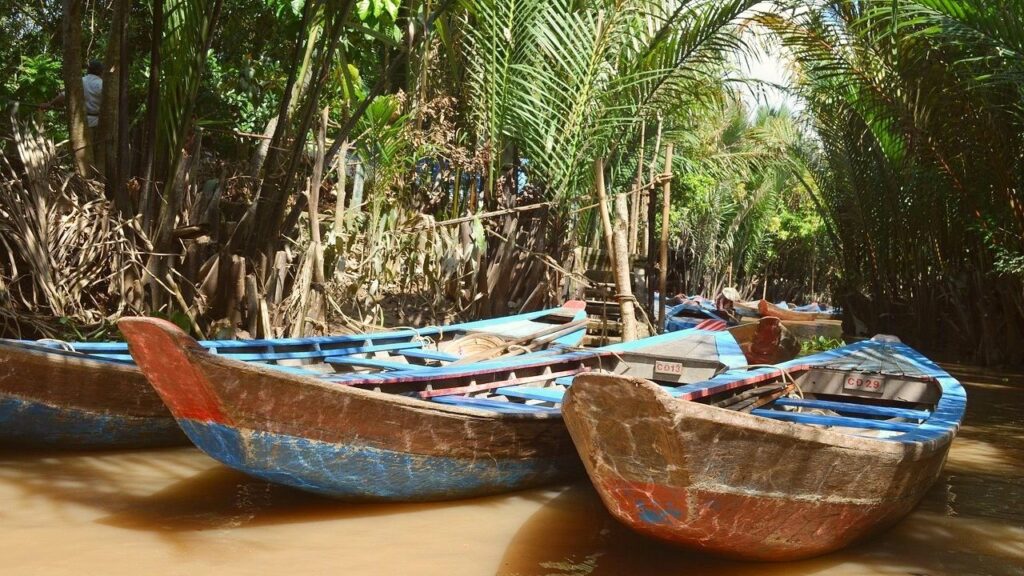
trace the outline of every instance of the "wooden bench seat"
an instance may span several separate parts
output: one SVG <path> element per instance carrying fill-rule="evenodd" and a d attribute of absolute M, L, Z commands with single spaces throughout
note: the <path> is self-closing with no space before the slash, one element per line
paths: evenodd
<path fill-rule="evenodd" d="M 829 410 L 842 413 L 893 418 L 902 418 L 920 420 L 925 420 L 930 417 L 931 413 L 927 411 L 892 407 L 812 399 L 786 398 L 780 398 L 774 402 L 775 406 L 808 408 Z"/>
<path fill-rule="evenodd" d="M 433 350 L 417 349 L 408 349 L 400 352 L 403 356 L 427 360 L 432 360 L 444 362 L 450 362 L 458 360 L 459 356 Z"/>
<path fill-rule="evenodd" d="M 324 362 L 334 365 L 342 365 L 356 367 L 374 368 L 384 370 L 397 370 L 406 371 L 427 368 L 423 366 L 414 365 L 404 362 L 397 362 L 385 360 L 366 358 L 362 358 L 351 356 L 329 356 L 324 359 Z"/>
<path fill-rule="evenodd" d="M 505 413 L 514 413 L 518 414 L 527 413 L 558 413 L 558 409 L 541 406 L 537 406 L 483 398 L 478 398 L 463 396 L 440 396 L 432 399 L 435 402 L 451 405 L 482 409 Z"/>
<path fill-rule="evenodd" d="M 564 390 L 547 387 L 543 388 L 539 387 L 521 386 L 511 386 L 499 388 L 494 392 L 497 394 L 526 399 L 538 400 L 555 403 L 559 403 L 563 402 Z"/>
<path fill-rule="evenodd" d="M 829 416 L 765 409 L 755 409 L 751 413 L 758 416 L 795 423 L 877 430 L 884 430 L 900 432 L 914 432 L 920 428 L 918 424 L 838 416 Z"/>

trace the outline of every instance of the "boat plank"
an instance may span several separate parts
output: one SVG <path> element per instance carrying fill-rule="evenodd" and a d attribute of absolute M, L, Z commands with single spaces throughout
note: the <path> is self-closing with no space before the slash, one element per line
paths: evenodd
<path fill-rule="evenodd" d="M 539 400 L 558 404 L 562 402 L 564 394 L 564 390 L 551 388 L 545 388 L 525 386 L 510 386 L 497 389 L 495 393 L 503 395 L 526 399 Z"/>
<path fill-rule="evenodd" d="M 420 366 L 414 365 L 404 362 L 396 362 L 376 359 L 352 357 L 348 356 L 329 356 L 324 358 L 324 362 L 334 365 L 343 365 L 355 367 L 375 368 L 385 370 L 399 370 L 406 371 L 418 368 L 427 368 Z"/>
<path fill-rule="evenodd" d="M 459 359 L 459 355 L 450 354 L 438 351 L 421 349 L 408 349 L 400 351 L 401 355 L 412 358 L 416 358 L 426 360 L 432 360 L 446 362 L 451 362 Z"/>
<path fill-rule="evenodd" d="M 854 403 L 812 399 L 780 398 L 773 403 L 778 406 L 822 409 L 861 415 L 903 418 L 921 420 L 926 420 L 931 416 L 931 412 L 924 410 L 919 410 Z"/>
<path fill-rule="evenodd" d="M 851 417 L 831 416 L 764 409 L 755 409 L 751 413 L 755 415 L 794 423 L 869 429 L 903 432 L 912 432 L 917 430 L 920 425 L 911 423 L 885 421 Z"/>
<path fill-rule="evenodd" d="M 465 407 L 476 408 L 503 413 L 512 413 L 516 414 L 527 413 L 556 413 L 560 411 L 554 408 L 538 406 L 481 398 L 476 398 L 464 396 L 441 396 L 433 399 L 433 401 L 445 404 Z"/>

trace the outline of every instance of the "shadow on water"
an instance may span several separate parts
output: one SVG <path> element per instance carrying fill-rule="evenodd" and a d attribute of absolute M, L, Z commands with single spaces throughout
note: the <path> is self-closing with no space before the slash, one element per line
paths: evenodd
<path fill-rule="evenodd" d="M 487 508 L 501 502 L 501 496 L 451 502 L 395 504 L 344 502 L 256 479 L 214 462 L 197 450 L 187 448 L 137 451 L 85 452 L 53 452 L 0 450 L 0 482 L 7 484 L 25 498 L 38 497 L 90 507 L 106 513 L 95 522 L 121 528 L 150 531 L 186 531 L 253 527 L 393 515 L 464 505 Z"/>
<path fill-rule="evenodd" d="M 866 574 L 1024 576 L 1024 377 L 995 375 L 978 384 L 970 383 L 974 373 L 965 377 L 969 399 L 965 425 L 953 446 L 944 472 L 914 512 L 898 524 L 853 547 L 832 554 L 800 562 L 772 564 L 736 562 L 671 547 L 637 535 L 611 517 L 590 484 L 574 484 L 540 509 L 523 524 L 506 550 L 498 571 L 498 576 L 560 576 L 712 574 L 733 575 Z"/>

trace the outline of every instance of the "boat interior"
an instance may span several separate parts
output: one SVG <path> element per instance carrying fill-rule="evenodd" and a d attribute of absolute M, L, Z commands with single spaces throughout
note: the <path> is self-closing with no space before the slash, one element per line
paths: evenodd
<path fill-rule="evenodd" d="M 723 332 L 694 331 L 686 335 L 659 339 L 646 346 L 637 341 L 600 350 L 578 351 L 547 356 L 536 355 L 514 359 L 504 359 L 463 366 L 451 366 L 428 370 L 404 370 L 364 376 L 351 375 L 333 378 L 329 380 L 365 389 L 402 394 L 444 404 L 487 410 L 503 414 L 532 414 L 559 413 L 564 393 L 576 375 L 583 372 L 596 371 L 635 376 L 655 380 L 669 388 L 709 379 L 729 369 L 720 357 L 719 340 L 729 335 Z"/>
<path fill-rule="evenodd" d="M 792 369 L 776 369 L 765 375 L 763 370 L 752 372 L 752 376 L 717 384 L 707 383 L 703 386 L 678 388 L 672 393 L 685 400 L 692 400 L 722 408 L 747 412 L 765 418 L 820 427 L 836 428 L 855 435 L 888 438 L 917 431 L 922 423 L 932 416 L 943 394 L 942 387 L 936 379 L 900 355 L 884 348 L 860 349 L 827 362 L 793 365 Z"/>

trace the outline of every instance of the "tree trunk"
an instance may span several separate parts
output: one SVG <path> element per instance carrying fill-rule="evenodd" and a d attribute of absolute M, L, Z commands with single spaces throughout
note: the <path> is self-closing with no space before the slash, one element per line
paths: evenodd
<path fill-rule="evenodd" d="M 659 264 L 660 268 L 659 287 L 660 292 L 658 320 L 660 331 L 664 331 L 666 321 L 665 317 L 667 297 L 668 253 L 669 222 L 670 216 L 672 162 L 673 154 L 673 143 L 669 142 L 666 147 L 664 173 L 665 180 L 663 187 L 660 252 L 660 259 Z"/>
<path fill-rule="evenodd" d="M 644 160 L 644 155 L 645 133 L 646 123 L 641 124 L 641 132 L 637 165 L 637 172 L 634 186 L 635 192 L 630 194 L 629 203 L 629 241 L 628 246 L 630 257 L 637 255 L 638 234 L 639 226 L 639 217 L 643 195 L 640 188 L 642 184 Z"/>
<path fill-rule="evenodd" d="M 604 242 L 612 270 L 615 270 L 615 256 L 613 244 L 613 235 L 608 204 L 605 187 L 604 170 L 604 158 L 598 158 L 595 162 L 594 168 L 595 172 L 595 184 L 599 206 L 599 212 L 601 220 Z"/>
<path fill-rule="evenodd" d="M 113 196 L 115 204 L 122 213 L 126 215 L 133 214 L 132 202 L 126 185 L 131 167 L 129 152 L 129 133 L 130 117 L 128 95 L 128 71 L 131 65 L 129 50 L 127 18 L 131 8 L 130 0 L 118 0 L 117 5 L 120 6 L 121 20 L 120 24 L 115 28 L 118 33 L 118 76 L 117 117 L 116 128 L 117 132 L 116 147 L 109 148 L 117 151 L 114 169 L 114 192 Z"/>
<path fill-rule="evenodd" d="M 270 118 L 262 134 L 264 138 L 260 140 L 255 152 L 250 161 L 249 175 L 255 180 L 259 178 L 261 171 L 270 149 L 271 141 L 276 130 L 278 122 L 278 116 Z"/>
<path fill-rule="evenodd" d="M 142 226 L 145 231 L 151 230 L 154 216 L 155 203 L 152 199 L 152 180 L 155 172 L 159 95 L 159 77 L 161 73 L 161 55 L 160 50 L 163 34 L 163 0 L 153 0 L 153 19 L 151 31 L 150 58 L 146 111 L 144 127 L 144 147 L 141 155 L 143 166 L 140 173 L 142 184 L 139 200 L 139 212 L 142 217 Z"/>
<path fill-rule="evenodd" d="M 615 252 L 615 278 L 622 325 L 622 341 L 630 341 L 638 338 L 635 310 L 635 303 L 630 278 L 630 259 L 628 243 L 628 200 L 626 194 L 618 194 L 615 199 L 616 217 L 613 232 L 613 245 Z"/>
<path fill-rule="evenodd" d="M 333 232 L 336 244 L 340 249 L 340 234 L 343 228 L 344 222 L 344 209 L 347 180 L 347 160 L 350 143 L 346 140 L 342 146 L 340 154 L 337 161 L 337 166 L 338 182 L 336 188 L 337 192 L 336 197 L 335 214 Z"/>
<path fill-rule="evenodd" d="M 114 0 L 112 4 L 111 26 L 104 58 L 103 88 L 99 124 L 97 129 L 94 154 L 97 167 L 102 173 L 106 183 L 106 193 L 108 198 L 114 198 L 115 175 L 117 162 L 115 155 L 107 152 L 117 150 L 118 103 L 119 95 L 121 45 L 122 29 L 124 25 L 125 0 Z"/>
<path fill-rule="evenodd" d="M 611 222 L 604 178 L 604 158 L 598 158 L 595 162 L 595 179 L 600 213 L 607 251 L 616 284 L 616 298 L 619 303 L 622 326 L 622 341 L 629 341 L 637 339 L 637 331 L 634 302 L 630 280 L 628 245 L 627 235 L 628 211 L 626 195 L 620 194 L 615 198 L 616 214 L 616 223 L 614 229 Z"/>
<path fill-rule="evenodd" d="M 63 36 L 63 78 L 65 86 L 65 102 L 71 146 L 74 154 L 76 170 L 81 177 L 92 177 L 92 155 L 88 136 L 82 77 L 82 64 L 81 41 L 82 0 L 63 0 L 62 32 Z"/>
<path fill-rule="evenodd" d="M 656 216 L 656 189 L 653 183 L 646 191 L 647 222 L 643 253 L 646 261 L 646 278 L 648 283 L 647 306 L 652 315 L 658 313 L 654 308 L 654 287 L 655 269 L 653 253 L 655 244 Z M 650 182 L 654 180 L 657 159 L 660 153 L 662 130 L 662 123 L 659 118 L 654 147 L 652 153 L 652 161 L 649 166 L 650 176 Z"/>

